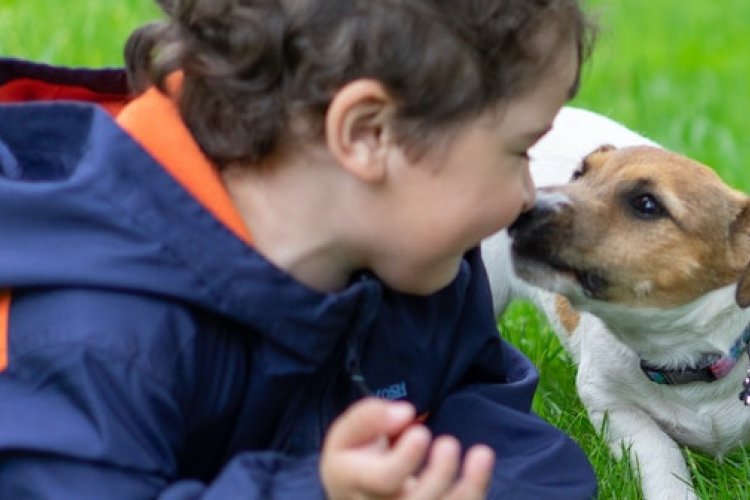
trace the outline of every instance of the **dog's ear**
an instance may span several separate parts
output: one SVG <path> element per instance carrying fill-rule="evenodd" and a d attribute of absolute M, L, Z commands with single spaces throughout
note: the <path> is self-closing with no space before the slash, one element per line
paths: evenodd
<path fill-rule="evenodd" d="M 737 216 L 733 221 L 730 228 L 730 232 L 733 248 L 738 257 L 747 260 L 750 256 L 750 200 L 745 200 L 742 207 Z M 750 306 L 750 262 L 748 262 L 741 273 L 736 286 L 735 299 L 738 305 L 742 308 L 746 308 Z"/>
<path fill-rule="evenodd" d="M 750 306 L 750 263 L 742 272 L 737 284 L 735 294 L 735 299 L 738 306 L 744 309 Z"/>
<path fill-rule="evenodd" d="M 592 150 L 592 154 L 595 153 L 603 153 L 615 150 L 617 149 L 615 145 L 609 144 L 604 144 L 602 145 L 601 145 L 593 151 Z"/>
<path fill-rule="evenodd" d="M 595 168 L 605 163 L 611 152 L 617 149 L 616 147 L 610 144 L 606 144 L 600 146 L 584 157 L 582 168 L 584 171 L 591 167 Z"/>

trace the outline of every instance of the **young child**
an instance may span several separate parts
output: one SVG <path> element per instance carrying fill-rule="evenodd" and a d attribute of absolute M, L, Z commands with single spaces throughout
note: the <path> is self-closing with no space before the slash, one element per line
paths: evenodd
<path fill-rule="evenodd" d="M 576 0 L 186 0 L 162 3 L 169 19 L 138 30 L 127 44 L 130 79 L 139 95 L 126 95 L 124 72 L 63 69 L 5 60 L 0 68 L 0 101 L 43 100 L 0 107 L 0 498 L 105 498 L 256 498 L 585 499 L 595 495 L 595 479 L 585 456 L 571 440 L 529 411 L 537 377 L 529 361 L 498 337 L 478 242 L 511 222 L 535 201 L 526 152 L 546 131 L 559 108 L 575 91 L 588 30 Z"/>

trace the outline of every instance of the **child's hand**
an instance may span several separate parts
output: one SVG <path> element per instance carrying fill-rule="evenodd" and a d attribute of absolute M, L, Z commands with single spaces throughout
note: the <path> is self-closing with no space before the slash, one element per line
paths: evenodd
<path fill-rule="evenodd" d="M 453 437 L 444 436 L 433 440 L 427 428 L 414 422 L 415 410 L 409 403 L 385 401 L 370 397 L 355 404 L 334 422 L 326 437 L 321 460 L 321 473 L 325 490 L 332 500 L 366 499 L 373 498 L 436 500 L 469 500 L 485 498 L 494 463 L 494 453 L 487 446 L 474 446 L 467 452 L 460 477 L 456 478 L 460 467 L 460 445 Z M 429 451 L 426 467 L 421 467 Z"/>

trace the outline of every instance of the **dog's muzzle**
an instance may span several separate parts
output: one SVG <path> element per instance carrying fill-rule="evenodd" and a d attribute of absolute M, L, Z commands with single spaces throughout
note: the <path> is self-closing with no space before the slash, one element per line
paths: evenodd
<path fill-rule="evenodd" d="M 559 237 L 561 232 L 567 230 L 560 226 L 565 224 L 559 220 L 559 208 L 539 203 L 530 210 L 521 214 L 507 230 L 512 242 L 513 251 L 523 256 L 540 260 L 554 265 L 554 249 L 553 240 Z"/>
<path fill-rule="evenodd" d="M 521 214 L 508 229 L 508 233 L 512 241 L 512 255 L 516 258 L 521 258 L 527 261 L 535 261 L 550 267 L 556 271 L 573 275 L 580 285 L 584 292 L 589 297 L 604 300 L 606 290 L 608 283 L 602 272 L 592 269 L 585 269 L 575 266 L 563 259 L 560 255 L 560 246 L 572 238 L 572 222 L 574 213 L 572 208 L 562 195 L 558 195 L 551 203 L 549 193 L 544 193 L 548 196 L 539 196 L 539 202 L 532 209 Z"/>

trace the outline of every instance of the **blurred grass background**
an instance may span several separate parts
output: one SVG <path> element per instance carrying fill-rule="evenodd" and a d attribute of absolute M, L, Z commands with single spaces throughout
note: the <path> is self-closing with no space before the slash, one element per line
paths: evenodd
<path fill-rule="evenodd" d="M 750 144 L 745 127 L 750 115 L 750 36 L 750 3 L 746 0 L 718 0 L 714 2 L 687 2 L 680 0 L 583 0 L 601 28 L 595 51 L 585 68 L 580 92 L 572 104 L 601 112 L 666 146 L 712 166 L 729 184 L 744 191 L 750 191 Z M 138 25 L 161 14 L 152 0 L 69 0 L 63 3 L 46 0 L 0 0 L 0 56 L 24 57 L 55 64 L 75 66 L 120 66 L 122 46 L 129 32 Z M 613 460 L 595 429 L 591 427 L 575 393 L 574 368 L 544 320 L 528 303 L 515 303 L 498 324 L 504 336 L 517 345 L 540 367 L 541 379 L 534 407 L 541 415 L 573 435 L 589 455 L 599 477 L 601 499 L 640 499 L 636 478 L 627 463 Z M 740 449 L 719 462 L 700 453 L 685 451 L 701 499 L 750 499 L 750 454 Z"/>
<path fill-rule="evenodd" d="M 153 0 L 119 0 L 113 1 L 91 0 L 69 0 L 60 2 L 48 0 L 0 0 L 0 56 L 24 57 L 44 62 L 74 66 L 122 66 L 122 46 L 130 32 L 145 21 L 159 16 L 161 12 Z"/>
<path fill-rule="evenodd" d="M 750 35 L 750 3 L 746 0 L 719 0 L 711 2 L 688 2 L 676 0 L 590 0 L 586 3 L 599 20 L 600 34 L 595 53 L 586 68 L 581 91 L 574 103 L 607 114 L 668 147 L 713 166 L 731 185 L 746 191 L 750 188 L 750 171 L 747 164 L 750 153 L 747 125 L 750 108 Z"/>

